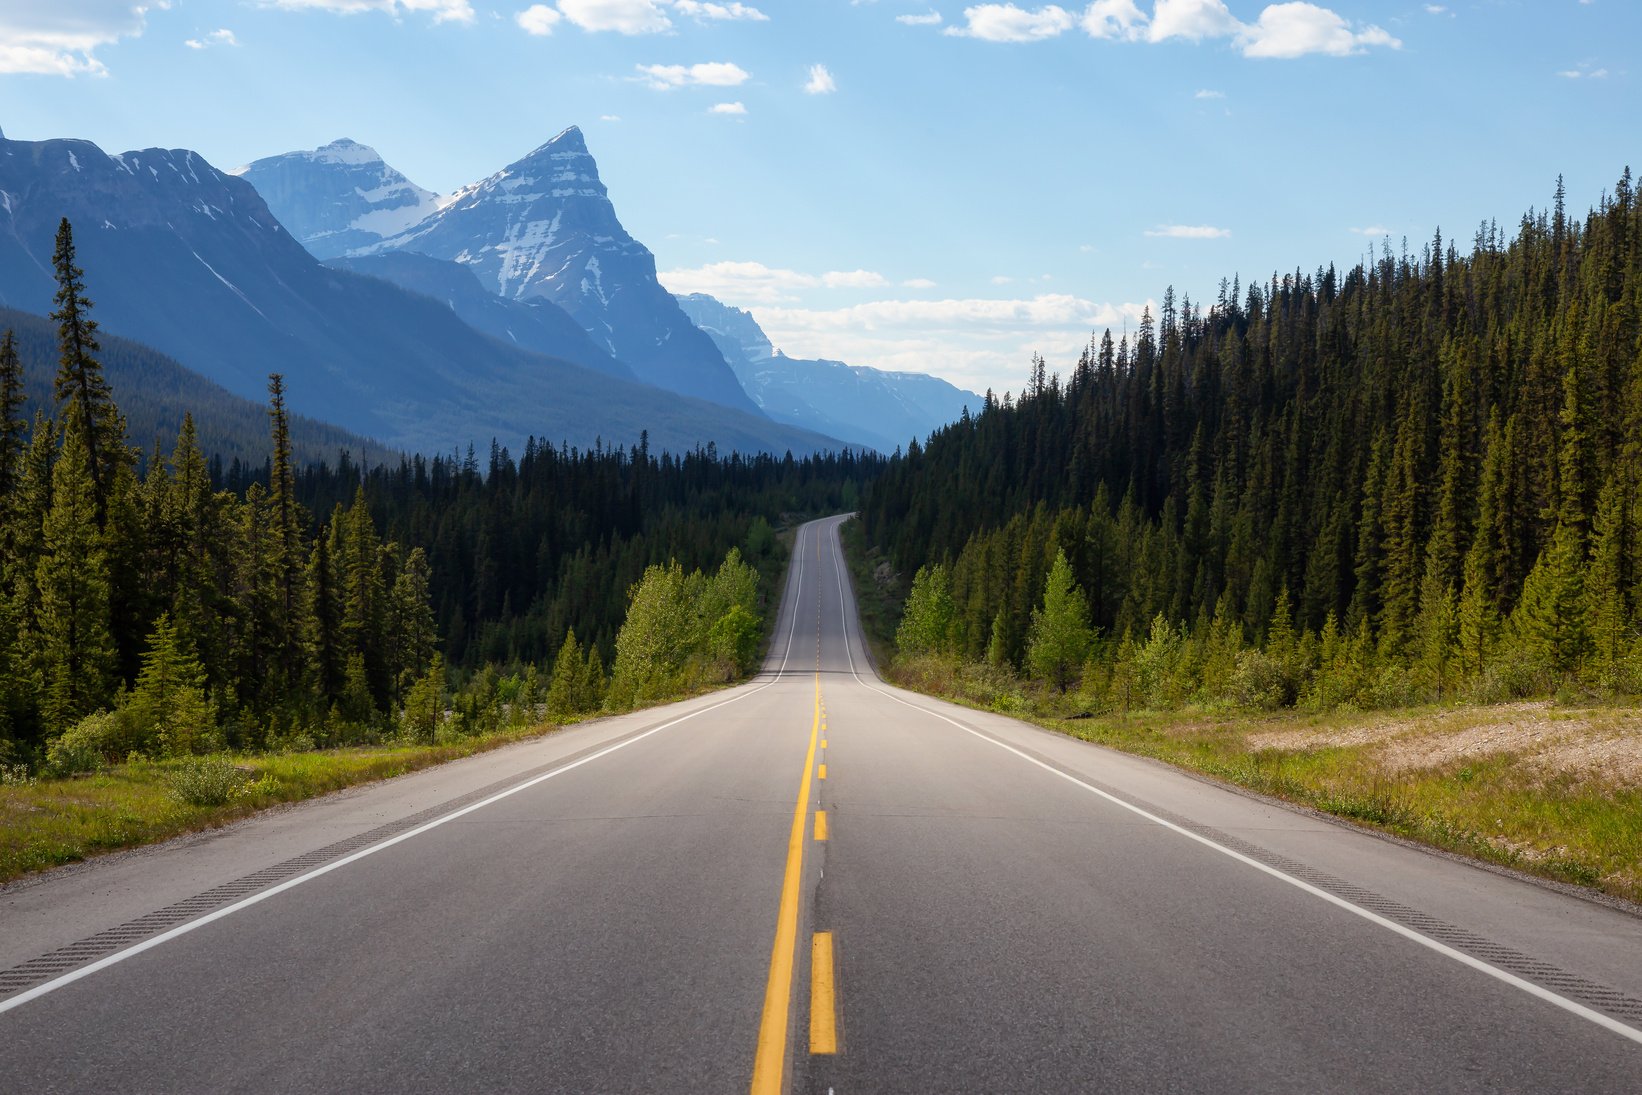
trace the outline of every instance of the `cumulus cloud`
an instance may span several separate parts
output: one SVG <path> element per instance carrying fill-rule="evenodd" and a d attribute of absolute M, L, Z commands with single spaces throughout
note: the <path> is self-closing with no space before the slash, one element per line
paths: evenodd
<path fill-rule="evenodd" d="M 1231 235 L 1230 229 L 1209 226 L 1175 225 L 1161 225 L 1154 229 L 1145 230 L 1145 235 L 1149 237 L 1200 240 L 1226 238 Z"/>
<path fill-rule="evenodd" d="M 261 0 L 263 6 L 287 10 L 320 10 L 349 15 L 373 12 L 380 12 L 396 17 L 411 13 L 431 15 L 435 22 L 451 21 L 469 23 L 476 17 L 470 0 Z"/>
<path fill-rule="evenodd" d="M 826 288 L 873 288 L 886 286 L 889 282 L 879 273 L 862 269 L 845 272 L 841 271 L 829 272 L 822 275 L 821 282 Z"/>
<path fill-rule="evenodd" d="M 584 31 L 595 32 L 613 32 L 625 35 L 637 35 L 663 32 L 671 29 L 672 24 L 663 8 L 653 0 L 558 0 L 558 9 L 566 19 Z"/>
<path fill-rule="evenodd" d="M 758 9 L 738 2 L 726 4 L 696 0 L 675 0 L 674 8 L 681 13 L 702 20 L 729 20 L 768 21 L 768 16 Z"/>
<path fill-rule="evenodd" d="M 1046 294 L 1018 299 L 881 300 L 830 310 L 752 303 L 753 316 L 777 346 L 793 357 L 835 359 L 892 370 L 938 374 L 971 390 L 1019 390 L 1024 386 L 1033 352 L 1042 352 L 1053 368 L 1070 369 L 1095 330 L 1137 325 L 1146 304 L 1102 304 L 1067 294 Z"/>
<path fill-rule="evenodd" d="M 1401 42 L 1379 26 L 1371 25 L 1354 32 L 1350 23 L 1333 11 L 1298 1 L 1269 5 L 1261 13 L 1256 23 L 1240 29 L 1237 36 L 1245 57 L 1293 58 L 1315 53 L 1342 56 L 1360 53 L 1370 46 L 1400 48 Z"/>
<path fill-rule="evenodd" d="M 1357 26 L 1332 10 L 1301 0 L 1266 5 L 1252 24 L 1240 21 L 1223 0 L 1156 0 L 1149 17 L 1135 0 L 1093 0 L 1078 15 L 1056 4 L 1027 9 L 1014 3 L 985 3 L 964 9 L 964 24 L 946 28 L 944 34 L 996 42 L 1033 42 L 1057 37 L 1078 26 L 1091 38 L 1138 42 L 1230 40 L 1246 56 L 1254 58 L 1291 58 L 1315 54 L 1342 56 L 1361 53 L 1372 47 L 1401 48 L 1402 42 L 1373 23 Z M 900 21 L 916 25 L 932 21 L 922 16 L 901 16 Z"/>
<path fill-rule="evenodd" d="M 1194 41 L 1231 35 L 1241 30 L 1241 25 L 1232 15 L 1222 0 L 1157 0 L 1147 32 L 1147 39 L 1158 43 L 1175 37 Z"/>
<path fill-rule="evenodd" d="M 836 84 L 832 75 L 824 64 L 813 64 L 809 70 L 809 78 L 804 87 L 805 92 L 812 95 L 828 94 L 836 91 Z"/>
<path fill-rule="evenodd" d="M 1069 12 L 1059 6 L 1051 5 L 1031 10 L 1021 8 L 1012 3 L 988 3 L 964 9 L 965 25 L 946 28 L 944 33 L 952 36 L 969 37 L 992 42 L 1027 42 L 1056 37 L 1074 26 L 1075 20 Z"/>
<path fill-rule="evenodd" d="M 896 17 L 896 22 L 909 26 L 933 26 L 940 25 L 943 21 L 943 17 L 939 12 L 932 10 L 924 14 L 904 14 Z"/>
<path fill-rule="evenodd" d="M 545 4 L 535 4 L 515 15 L 515 22 L 529 34 L 536 36 L 545 36 L 551 34 L 554 28 L 563 18 L 559 11 Z"/>
<path fill-rule="evenodd" d="M 1207 89 L 1200 89 L 1194 95 L 1194 99 L 1199 100 L 1222 100 L 1227 97 L 1223 91 Z"/>
<path fill-rule="evenodd" d="M 1090 37 L 1136 40 L 1145 32 L 1147 20 L 1133 0 L 1095 0 L 1084 12 L 1080 20 L 1083 29 Z"/>
<path fill-rule="evenodd" d="M 144 32 L 148 11 L 170 7 L 168 0 L 138 4 L 127 0 L 84 0 L 74 5 L 55 3 L 32 4 L 0 3 L 0 73 L 24 73 L 63 76 L 106 75 L 106 66 L 94 56 L 96 50 L 125 38 L 140 36 Z"/>
<path fill-rule="evenodd" d="M 1380 225 L 1372 225 L 1363 227 L 1351 227 L 1349 231 L 1366 237 L 1381 238 L 1389 235 L 1390 229 Z"/>
<path fill-rule="evenodd" d="M 636 69 L 642 74 L 647 85 L 657 90 L 666 90 L 686 86 L 712 86 L 721 87 L 738 86 L 750 79 L 750 74 L 734 63 L 726 62 L 710 62 L 691 65 L 636 65 Z"/>
<path fill-rule="evenodd" d="M 190 49 L 202 50 L 216 46 L 239 46 L 238 41 L 232 30 L 224 28 L 212 31 L 198 38 L 185 39 L 184 45 Z"/>
<path fill-rule="evenodd" d="M 717 103 L 708 109 L 710 114 L 743 116 L 747 114 L 747 109 L 743 103 L 739 101 Z"/>
<path fill-rule="evenodd" d="M 1590 79 L 1605 79 L 1608 75 L 1608 69 L 1599 67 L 1595 67 L 1593 62 L 1585 61 L 1571 69 L 1560 71 L 1556 74 L 1560 77 L 1571 80 Z"/>

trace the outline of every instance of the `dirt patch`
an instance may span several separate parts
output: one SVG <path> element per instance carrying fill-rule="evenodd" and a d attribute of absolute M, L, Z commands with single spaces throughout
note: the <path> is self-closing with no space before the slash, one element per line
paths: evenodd
<path fill-rule="evenodd" d="M 1533 768 L 1548 775 L 1573 774 L 1625 787 L 1642 787 L 1642 726 L 1630 725 L 1620 729 L 1617 734 L 1609 732 L 1600 737 L 1590 736 L 1560 742 L 1529 758 L 1527 763 Z"/>
<path fill-rule="evenodd" d="M 1392 773 L 1443 767 L 1455 762 L 1488 757 L 1504 753 L 1537 754 L 1568 742 L 1580 740 L 1591 727 L 1584 719 L 1553 720 L 1540 713 L 1529 713 L 1522 717 L 1485 723 L 1432 734 L 1423 734 L 1387 744 L 1380 754 L 1381 763 Z"/>
<path fill-rule="evenodd" d="M 1318 727 L 1268 732 L 1250 735 L 1247 740 L 1248 747 L 1253 750 L 1310 751 L 1327 748 L 1355 747 L 1379 743 L 1419 729 L 1419 723 L 1406 720 L 1386 720 L 1365 724 L 1338 728 Z"/>

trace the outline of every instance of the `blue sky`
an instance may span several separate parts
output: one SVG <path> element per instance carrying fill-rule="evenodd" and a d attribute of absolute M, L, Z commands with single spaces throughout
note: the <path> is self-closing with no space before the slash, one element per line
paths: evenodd
<path fill-rule="evenodd" d="M 371 145 L 419 184 L 443 193 L 491 173 L 572 123 L 582 127 L 625 226 L 655 252 L 664 283 L 749 308 L 787 353 L 938 373 L 972 388 L 1019 389 L 1034 349 L 1065 370 L 1093 330 L 1123 325 L 1170 285 L 1198 300 L 1214 297 L 1221 278 L 1356 262 L 1377 241 L 1417 248 L 1438 228 L 1465 243 L 1489 216 L 1507 225 L 1548 199 L 1561 172 L 1574 210 L 1592 205 L 1628 162 L 1642 170 L 1642 6 L 1631 0 L 1262 3 L 1257 0 L 1099 0 L 1048 6 L 908 0 L 506 0 L 0 0 L 0 125 L 10 138 L 87 137 L 111 151 L 154 146 L 194 148 L 221 167 L 346 136 Z"/>

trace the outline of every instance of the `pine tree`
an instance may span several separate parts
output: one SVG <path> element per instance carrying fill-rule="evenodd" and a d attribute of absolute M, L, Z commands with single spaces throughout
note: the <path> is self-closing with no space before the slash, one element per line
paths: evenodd
<path fill-rule="evenodd" d="M 1028 663 L 1034 675 L 1053 684 L 1059 692 L 1064 693 L 1083 664 L 1094 638 L 1088 619 L 1087 604 L 1082 590 L 1075 583 L 1064 551 L 1058 551 L 1046 580 L 1042 608 L 1033 613 L 1028 653 Z"/>
<path fill-rule="evenodd" d="M 86 476 L 98 529 L 103 527 L 117 469 L 130 461 L 124 446 L 125 428 L 96 355 L 99 350 L 96 321 L 90 318 L 91 301 L 84 296 L 83 271 L 76 265 L 71 225 L 65 216 L 58 227 L 53 262 L 57 288 L 51 318 L 58 323 L 59 367 L 55 383 L 55 396 L 62 409 L 64 428 L 72 420 L 81 438 L 80 458 L 85 464 Z"/>
<path fill-rule="evenodd" d="M 0 339 L 0 559 L 4 559 L 10 539 L 10 504 L 21 482 L 26 448 L 27 421 L 22 414 L 25 401 L 22 365 L 17 351 L 14 332 L 8 328 Z"/>
<path fill-rule="evenodd" d="M 291 442 L 282 375 L 274 372 L 269 377 L 271 439 L 273 448 L 268 503 L 270 557 L 268 561 L 277 596 L 273 621 L 274 667 L 278 677 L 276 688 L 283 693 L 294 696 L 306 691 L 300 686 L 304 665 L 304 635 L 308 630 L 303 593 L 305 562 L 302 556 L 302 527 L 307 521 L 296 498 Z"/>
<path fill-rule="evenodd" d="M 208 751 L 216 744 L 213 708 L 205 695 L 203 667 L 167 614 L 162 614 L 149 635 L 138 679 L 121 713 L 132 725 L 136 739 L 151 742 L 162 755 L 175 756 Z"/>
<path fill-rule="evenodd" d="M 570 628 L 560 646 L 551 675 L 546 701 L 550 718 L 563 719 L 585 713 L 593 707 L 586 688 L 586 663 L 574 631 Z"/>
<path fill-rule="evenodd" d="M 110 629 L 108 574 L 102 536 L 96 523 L 89 463 L 77 419 L 70 418 L 65 429 L 62 452 L 52 471 L 52 501 L 42 526 L 42 554 L 35 570 L 39 598 L 37 622 L 44 688 L 43 719 L 48 732 L 59 732 L 112 699 L 115 650 Z"/>
<path fill-rule="evenodd" d="M 904 608 L 896 639 L 897 650 L 902 657 L 947 653 L 950 649 L 955 610 L 947 568 L 940 564 L 918 568 Z"/>
<path fill-rule="evenodd" d="M 1588 621 L 1593 655 L 1605 683 L 1620 684 L 1622 666 L 1628 662 L 1632 643 L 1627 618 L 1623 568 L 1625 551 L 1624 537 L 1628 522 L 1627 505 L 1618 475 L 1607 480 L 1599 497 L 1593 532 L 1589 576 L 1585 589 L 1585 614 Z"/>

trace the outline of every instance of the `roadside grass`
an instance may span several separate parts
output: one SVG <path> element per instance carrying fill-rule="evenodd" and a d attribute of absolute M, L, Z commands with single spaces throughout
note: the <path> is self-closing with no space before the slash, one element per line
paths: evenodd
<path fill-rule="evenodd" d="M 1586 697 L 1557 702 L 1430 706 L 1397 710 L 1274 713 L 1198 708 L 1091 715 L 1081 710 L 1076 695 L 1060 696 L 1020 679 L 1009 670 L 929 659 L 898 663 L 892 659 L 894 626 L 905 591 L 876 554 L 868 555 L 856 521 L 843 525 L 844 544 L 869 640 L 886 677 L 898 685 L 980 709 L 1016 717 L 1076 738 L 1142 756 L 1454 853 L 1642 903 L 1642 712 L 1633 707 L 1588 702 Z"/>
<path fill-rule="evenodd" d="M 162 841 L 182 834 L 221 827 L 274 805 L 300 801 L 355 785 L 393 777 L 550 732 L 555 726 L 538 725 L 471 737 L 446 744 L 363 746 L 297 753 L 133 761 L 83 776 L 0 784 L 0 884 L 28 874 L 115 850 Z M 203 804 L 217 798 L 209 763 L 231 763 L 235 778 L 228 780 L 226 802 Z"/>

